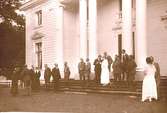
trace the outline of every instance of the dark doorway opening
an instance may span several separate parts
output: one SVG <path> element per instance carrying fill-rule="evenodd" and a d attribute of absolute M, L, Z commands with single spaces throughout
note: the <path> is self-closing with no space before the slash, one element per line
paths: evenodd
<path fill-rule="evenodd" d="M 118 54 L 120 59 L 121 59 L 121 55 L 122 47 L 122 34 L 119 34 L 118 37 Z"/>
<path fill-rule="evenodd" d="M 132 32 L 132 39 L 133 43 L 132 41 L 133 45 L 133 51 L 132 49 L 133 52 L 133 56 L 135 60 L 135 32 Z"/>

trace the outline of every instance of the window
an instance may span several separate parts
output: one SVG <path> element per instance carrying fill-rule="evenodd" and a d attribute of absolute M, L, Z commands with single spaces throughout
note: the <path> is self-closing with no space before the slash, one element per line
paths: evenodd
<path fill-rule="evenodd" d="M 37 23 L 38 27 L 40 25 L 42 25 L 42 10 L 41 10 L 37 12 L 36 13 Z"/>
<path fill-rule="evenodd" d="M 122 0 L 119 0 L 119 11 L 122 11 Z"/>
<path fill-rule="evenodd" d="M 37 64 L 38 68 L 42 69 L 42 43 L 40 42 L 35 44 L 36 48 L 36 52 Z"/>

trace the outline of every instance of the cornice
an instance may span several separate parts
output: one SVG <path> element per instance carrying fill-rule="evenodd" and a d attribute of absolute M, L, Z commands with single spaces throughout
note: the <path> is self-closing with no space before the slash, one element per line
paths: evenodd
<path fill-rule="evenodd" d="M 50 0 L 31 0 L 27 2 L 20 7 L 21 12 L 22 11 L 25 11 L 36 6 L 46 2 Z"/>

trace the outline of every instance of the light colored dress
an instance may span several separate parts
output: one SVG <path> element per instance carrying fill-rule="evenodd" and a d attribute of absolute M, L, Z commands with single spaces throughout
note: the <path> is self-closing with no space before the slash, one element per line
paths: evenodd
<path fill-rule="evenodd" d="M 108 62 L 108 60 L 106 59 L 104 59 L 101 66 L 102 67 L 101 76 L 101 84 L 106 85 L 110 82 L 109 75 Z"/>
<path fill-rule="evenodd" d="M 145 68 L 144 72 L 145 74 L 145 75 L 142 86 L 142 101 L 146 101 L 144 100 L 149 99 L 151 102 L 151 98 L 157 99 L 157 88 L 155 78 L 155 73 L 156 69 L 155 69 L 154 65 L 148 64 Z"/>

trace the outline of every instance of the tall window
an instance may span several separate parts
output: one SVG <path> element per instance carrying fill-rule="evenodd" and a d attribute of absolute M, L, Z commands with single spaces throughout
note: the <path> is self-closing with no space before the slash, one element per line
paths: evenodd
<path fill-rule="evenodd" d="M 37 60 L 37 64 L 38 68 L 40 68 L 41 70 L 42 66 L 42 43 L 40 42 L 35 44 L 36 48 L 36 52 Z"/>
<path fill-rule="evenodd" d="M 122 11 L 122 0 L 119 0 L 119 11 Z"/>
<path fill-rule="evenodd" d="M 42 25 L 42 10 L 36 12 L 37 21 L 37 25 Z"/>
<path fill-rule="evenodd" d="M 122 34 L 118 34 L 118 54 L 120 59 L 121 59 L 122 53 Z"/>

